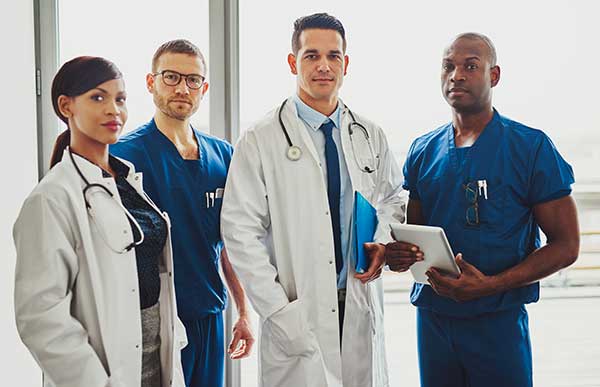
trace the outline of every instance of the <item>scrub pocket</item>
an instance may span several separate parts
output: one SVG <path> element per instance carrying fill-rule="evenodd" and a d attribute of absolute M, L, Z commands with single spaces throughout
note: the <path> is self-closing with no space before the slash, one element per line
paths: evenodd
<path fill-rule="evenodd" d="M 502 232 L 502 228 L 506 216 L 505 211 L 508 186 L 502 182 L 500 178 L 497 178 L 488 183 L 488 197 L 486 200 L 484 196 L 479 196 L 479 215 L 481 225 L 487 229 L 495 233 Z"/>

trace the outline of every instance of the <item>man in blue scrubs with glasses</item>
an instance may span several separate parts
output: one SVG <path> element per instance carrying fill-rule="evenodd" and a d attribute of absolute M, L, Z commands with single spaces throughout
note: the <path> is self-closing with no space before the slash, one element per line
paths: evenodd
<path fill-rule="evenodd" d="M 171 218 L 175 283 L 178 314 L 186 329 L 188 343 L 181 355 L 186 385 L 190 387 L 223 386 L 225 348 L 222 310 L 226 307 L 227 293 L 219 273 L 219 259 L 226 280 L 235 300 L 240 317 L 233 327 L 233 339 L 229 346 L 230 357 L 234 359 L 245 357 L 249 354 L 254 341 L 247 315 L 244 292 L 223 248 L 220 231 L 220 213 L 225 182 L 232 155 L 232 147 L 227 142 L 200 132 L 191 126 L 190 118 L 197 110 L 201 100 L 208 88 L 206 77 L 207 67 L 203 56 L 197 47 L 187 40 L 174 40 L 160 46 L 153 57 L 152 72 L 146 76 L 147 88 L 152 95 L 156 109 L 153 119 L 124 137 L 110 149 L 110 153 L 131 161 L 143 175 L 143 185 L 145 190 L 161 209 L 166 211 Z"/>
<path fill-rule="evenodd" d="M 499 83 L 500 73 L 493 44 L 485 35 L 467 32 L 458 36 L 445 51 L 442 63 L 441 84 L 444 97 L 452 109 L 452 122 L 416 139 L 409 150 L 404 168 L 404 188 L 410 191 L 407 219 L 408 223 L 439 226 L 444 228 L 462 274 L 456 279 L 433 268 L 428 271 L 429 285 L 414 284 L 410 300 L 417 308 L 418 345 L 421 385 L 427 387 L 532 386 L 532 361 L 527 312 L 524 305 L 539 300 L 539 280 L 574 263 L 579 252 L 579 230 L 575 204 L 570 194 L 574 176 L 571 166 L 564 160 L 550 139 L 541 130 L 533 129 L 501 115 L 492 106 L 492 89 Z M 388 243 L 386 250 L 387 262 L 394 271 L 405 271 L 421 253 L 410 241 Z M 541 248 L 539 229 L 545 233 L 549 242 Z"/>

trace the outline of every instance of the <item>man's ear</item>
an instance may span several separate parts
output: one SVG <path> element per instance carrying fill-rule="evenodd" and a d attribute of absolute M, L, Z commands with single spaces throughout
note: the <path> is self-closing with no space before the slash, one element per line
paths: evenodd
<path fill-rule="evenodd" d="M 344 55 L 344 77 L 347 73 L 347 71 L 349 63 L 349 59 L 348 55 Z"/>
<path fill-rule="evenodd" d="M 290 68 L 291 73 L 295 75 L 297 75 L 298 74 L 296 62 L 296 57 L 294 54 L 290 53 L 287 57 L 288 64 Z"/>
<path fill-rule="evenodd" d="M 146 76 L 146 82 L 147 90 L 151 93 L 153 92 L 155 79 L 154 80 L 154 75 L 153 75 L 150 73 L 149 72 Z"/>
<path fill-rule="evenodd" d="M 497 65 L 490 69 L 491 83 L 491 87 L 494 87 L 499 83 L 501 71 L 499 66 Z"/>
<path fill-rule="evenodd" d="M 200 93 L 202 97 L 205 95 L 209 88 L 209 83 L 205 81 L 200 90 Z"/>

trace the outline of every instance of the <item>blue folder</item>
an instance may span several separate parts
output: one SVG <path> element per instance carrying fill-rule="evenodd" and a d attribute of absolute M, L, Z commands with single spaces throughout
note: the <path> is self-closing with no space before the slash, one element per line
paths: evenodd
<path fill-rule="evenodd" d="M 353 240 L 355 241 L 356 263 L 355 269 L 357 273 L 363 273 L 367 271 L 369 266 L 369 259 L 365 249 L 364 248 L 364 243 L 373 242 L 376 229 L 378 223 L 376 210 L 360 192 L 356 191 L 354 196 L 353 219 Z"/>

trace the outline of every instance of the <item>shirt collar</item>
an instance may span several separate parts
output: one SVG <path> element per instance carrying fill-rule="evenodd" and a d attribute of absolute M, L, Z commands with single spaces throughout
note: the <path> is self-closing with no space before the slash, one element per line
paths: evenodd
<path fill-rule="evenodd" d="M 117 158 L 111 155 L 109 155 L 109 164 L 110 166 L 116 174 L 116 177 L 121 177 L 125 178 L 128 176 L 129 172 L 129 167 Z M 102 170 L 103 177 L 112 177 L 109 173 L 104 170 Z"/>
<path fill-rule="evenodd" d="M 294 96 L 294 100 L 298 116 L 301 119 L 312 129 L 315 131 L 319 130 L 322 124 L 329 119 L 333 122 L 336 128 L 340 129 L 341 108 L 341 104 L 338 100 L 338 104 L 335 110 L 329 117 L 317 111 L 302 101 L 296 93 Z"/>

